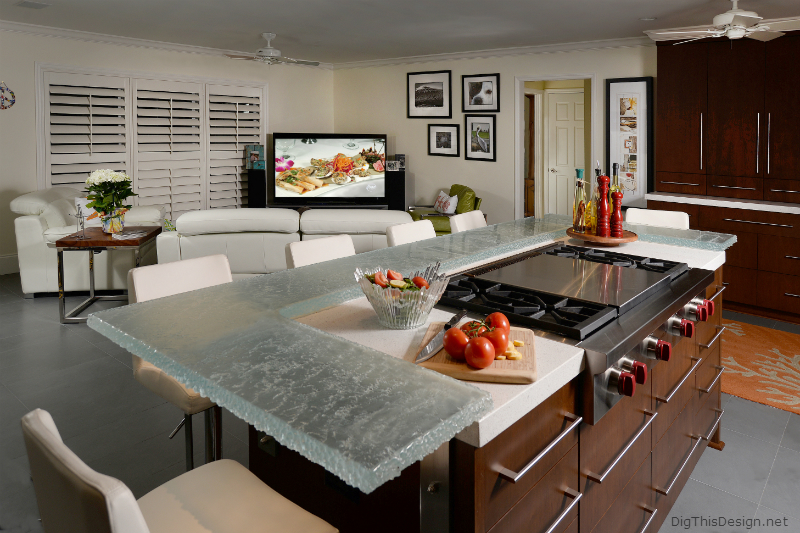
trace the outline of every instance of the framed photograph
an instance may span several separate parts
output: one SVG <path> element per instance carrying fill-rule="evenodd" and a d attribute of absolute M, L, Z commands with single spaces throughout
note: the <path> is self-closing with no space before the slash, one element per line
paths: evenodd
<path fill-rule="evenodd" d="M 407 118 L 452 118 L 452 101 L 451 70 L 407 73 Z"/>
<path fill-rule="evenodd" d="M 496 73 L 494 74 L 462 75 L 462 112 L 500 112 L 500 92 L 499 83 L 500 75 Z"/>
<path fill-rule="evenodd" d="M 465 115 L 465 159 L 470 160 L 487 161 L 496 162 L 496 115 Z"/>
<path fill-rule="evenodd" d="M 387 160 L 386 163 L 386 171 L 388 171 L 392 172 L 400 170 L 399 167 L 399 162 L 394 160 Z"/>
<path fill-rule="evenodd" d="M 459 135 L 460 125 L 456 124 L 428 124 L 428 155 L 435 156 L 456 157 L 460 157 L 459 142 L 460 142 Z"/>
<path fill-rule="evenodd" d="M 398 163 L 398 170 L 405 170 L 406 168 L 406 158 L 405 154 L 395 154 L 395 159 Z"/>
<path fill-rule="evenodd" d="M 646 207 L 645 194 L 654 190 L 653 123 L 653 77 L 648 77 L 606 79 L 605 125 L 606 137 L 605 172 L 611 177 L 613 163 L 619 164 L 620 184 L 623 190 L 623 205 L 633 207 Z"/>

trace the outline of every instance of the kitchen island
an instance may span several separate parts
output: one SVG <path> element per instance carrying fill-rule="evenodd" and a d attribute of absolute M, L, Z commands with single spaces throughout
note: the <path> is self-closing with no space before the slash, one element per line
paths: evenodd
<path fill-rule="evenodd" d="M 437 259 L 451 273 L 539 246 L 564 236 L 564 224 L 528 219 L 374 252 L 91 315 L 90 326 L 214 400 L 254 426 L 251 434 L 251 469 L 257 468 L 252 459 L 259 451 L 283 464 L 294 455 L 333 474 L 322 480 L 346 502 L 365 500 L 394 483 L 401 489 L 395 500 L 407 522 L 399 523 L 391 513 L 382 515 L 388 524 L 380 530 L 411 530 L 420 528 L 419 515 L 407 529 L 408 512 L 420 512 L 420 459 L 431 456 L 458 433 L 449 451 L 450 475 L 465 474 L 470 483 L 456 479 L 449 510 L 470 519 L 471 527 L 462 527 L 457 519 L 451 524 L 455 529 L 489 530 L 502 516 L 501 508 L 475 500 L 478 470 L 453 469 L 452 465 L 471 461 L 519 429 L 519 423 L 533 431 L 532 439 L 516 438 L 525 445 L 514 453 L 529 460 L 576 420 L 564 417 L 563 411 L 577 412 L 578 383 L 583 363 L 580 349 L 543 338 L 536 355 L 542 360 L 539 380 L 530 386 L 474 385 L 460 383 L 400 360 L 409 353 L 415 332 L 407 332 L 404 349 L 388 354 L 377 345 L 385 339 L 377 332 L 354 339 L 330 327 L 331 334 L 291 321 L 297 318 L 323 327 L 323 322 L 345 324 L 342 314 L 326 315 L 324 310 L 344 305 L 357 315 L 360 292 L 351 275 L 356 267 L 390 266 L 409 273 Z M 570 430 L 521 483 L 510 484 L 513 490 L 498 489 L 501 500 L 515 504 L 525 498 L 551 474 L 575 475 L 575 489 L 580 484 L 576 462 L 574 470 L 566 457 L 578 459 L 577 432 Z M 670 239 L 717 255 L 703 265 L 724 261 L 723 249 L 733 241 L 719 234 L 662 235 L 654 230 L 654 238 Z M 577 512 L 578 495 L 562 492 L 549 499 L 548 512 L 536 517 L 544 532 L 553 518 L 548 513 Z M 260 472 L 277 490 L 289 492 L 307 481 L 297 476 L 276 487 L 268 472 Z M 323 495 L 307 485 L 305 494 L 320 501 Z M 426 494 L 442 494 L 441 488 L 432 481 Z M 568 513 L 561 518 L 562 527 L 573 523 Z M 651 401 L 647 393 L 636 396 Z"/>

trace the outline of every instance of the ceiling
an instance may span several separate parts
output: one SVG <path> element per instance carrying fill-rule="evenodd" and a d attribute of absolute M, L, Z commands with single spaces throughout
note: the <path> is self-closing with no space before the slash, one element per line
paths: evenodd
<path fill-rule="evenodd" d="M 14 6 L 19 0 L 0 0 L 0 19 L 9 21 L 188 45 L 251 52 L 265 45 L 259 34 L 268 31 L 279 34 L 273 45 L 282 50 L 284 56 L 336 64 L 350 62 L 413 56 L 644 36 L 643 30 L 710 24 L 713 16 L 732 8 L 728 0 L 355 0 L 40 0 L 53 5 L 45 9 L 32 9 Z M 799 0 L 741 0 L 740 8 L 753 10 L 766 19 L 800 16 Z M 656 17 L 656 21 L 640 21 L 647 17 Z"/>

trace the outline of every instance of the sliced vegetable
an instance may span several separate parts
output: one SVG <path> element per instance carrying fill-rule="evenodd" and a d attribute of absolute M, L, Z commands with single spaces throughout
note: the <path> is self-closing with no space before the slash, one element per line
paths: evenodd
<path fill-rule="evenodd" d="M 406 287 L 406 282 L 403 280 L 392 279 L 389 281 L 389 285 L 395 288 L 402 289 Z"/>
<path fill-rule="evenodd" d="M 383 272 L 379 271 L 375 273 L 374 278 L 374 283 L 380 286 L 380 287 L 385 288 L 388 286 L 388 280 L 386 276 Z"/>
<path fill-rule="evenodd" d="M 391 280 L 403 280 L 403 276 L 399 273 L 395 271 L 390 269 L 389 271 L 388 269 L 386 274 L 388 279 Z"/>
<path fill-rule="evenodd" d="M 513 346 L 517 347 L 521 347 L 525 346 L 525 343 L 523 341 L 515 340 L 513 342 Z"/>
<path fill-rule="evenodd" d="M 427 289 L 429 288 L 429 284 L 428 283 L 424 278 L 420 276 L 416 276 L 411 280 L 418 288 L 423 289 L 423 288 Z"/>

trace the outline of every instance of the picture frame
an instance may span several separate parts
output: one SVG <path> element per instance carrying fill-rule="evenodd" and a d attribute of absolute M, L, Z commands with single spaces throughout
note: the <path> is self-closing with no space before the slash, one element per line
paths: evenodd
<path fill-rule="evenodd" d="M 471 112 L 487 112 L 496 113 L 500 111 L 500 73 L 484 74 L 462 75 L 462 112 L 466 113 Z"/>
<path fill-rule="evenodd" d="M 455 157 L 460 157 L 460 124 L 428 124 L 428 155 L 432 156 Z"/>
<path fill-rule="evenodd" d="M 387 160 L 386 163 L 386 171 L 391 172 L 395 172 L 400 170 L 399 166 L 399 162 L 394 160 Z"/>
<path fill-rule="evenodd" d="M 407 118 L 452 118 L 452 94 L 451 73 L 450 69 L 441 71 L 415 72 L 407 73 Z"/>
<path fill-rule="evenodd" d="M 468 114 L 464 116 L 465 124 L 465 159 L 470 160 L 496 162 L 496 115 L 478 115 Z M 473 144 L 473 137 L 476 142 Z"/>
<path fill-rule="evenodd" d="M 636 77 L 606 79 L 605 126 L 605 172 L 611 177 L 612 165 L 616 163 L 620 164 L 620 181 L 623 191 L 623 205 L 627 207 L 646 207 L 645 195 L 654 190 L 654 166 L 653 77 Z"/>

